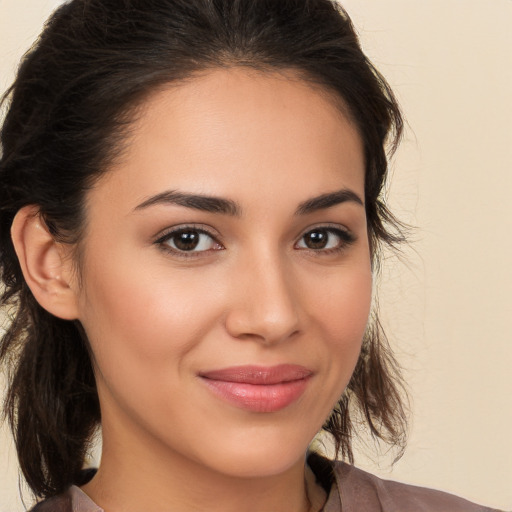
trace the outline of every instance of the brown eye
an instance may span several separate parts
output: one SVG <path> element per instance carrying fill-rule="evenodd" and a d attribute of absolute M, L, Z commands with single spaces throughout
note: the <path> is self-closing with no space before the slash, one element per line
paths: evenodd
<path fill-rule="evenodd" d="M 196 229 L 186 228 L 188 229 L 180 229 L 169 233 L 157 241 L 158 243 L 168 247 L 168 248 L 177 252 L 192 252 L 196 253 L 221 248 L 221 246 L 215 241 L 211 235 L 204 231 Z"/>
<path fill-rule="evenodd" d="M 317 251 L 323 251 L 340 250 L 354 242 L 355 238 L 350 232 L 337 228 L 316 228 L 309 231 L 302 236 L 297 245 L 298 248 L 303 249 L 307 249 Z"/>
<path fill-rule="evenodd" d="M 329 232 L 324 229 L 318 230 L 312 231 L 308 233 L 303 237 L 306 247 L 310 249 L 325 249 L 329 241 Z"/>
<path fill-rule="evenodd" d="M 184 231 L 177 234 L 173 236 L 174 244 L 177 249 L 185 251 L 190 251 L 195 249 L 198 245 L 200 241 L 200 234 L 196 231 Z"/>

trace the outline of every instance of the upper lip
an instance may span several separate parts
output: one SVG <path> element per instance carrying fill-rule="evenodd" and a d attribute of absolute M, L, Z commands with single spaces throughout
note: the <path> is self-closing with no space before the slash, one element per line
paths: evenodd
<path fill-rule="evenodd" d="M 259 366 L 253 365 L 237 366 L 203 372 L 198 375 L 204 378 L 213 380 L 260 385 L 270 385 L 299 380 L 309 377 L 313 372 L 304 366 L 292 364 L 282 364 L 274 366 Z"/>

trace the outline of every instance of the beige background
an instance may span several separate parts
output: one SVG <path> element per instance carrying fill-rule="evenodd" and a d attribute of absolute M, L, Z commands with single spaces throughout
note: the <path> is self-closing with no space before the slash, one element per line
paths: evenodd
<path fill-rule="evenodd" d="M 413 246 L 405 252 L 405 263 L 391 257 L 383 277 L 381 299 L 390 338 L 404 367 L 410 387 L 414 414 L 408 451 L 390 472 L 388 458 L 374 460 L 359 454 L 358 463 L 386 477 L 448 490 L 486 504 L 512 511 L 512 338 L 509 321 L 512 316 L 512 204 L 510 197 L 512 190 L 512 0 L 346 0 L 342 2 L 352 16 L 368 54 L 393 85 L 409 122 L 403 146 L 395 159 L 390 201 L 401 218 L 418 226 Z M 44 18 L 60 2 L 45 0 L 0 0 L 0 89 L 4 90 L 11 79 L 16 62 L 38 33 Z M 23 511 L 19 495 L 14 451 L 6 433 L 0 433 L 0 512 Z"/>

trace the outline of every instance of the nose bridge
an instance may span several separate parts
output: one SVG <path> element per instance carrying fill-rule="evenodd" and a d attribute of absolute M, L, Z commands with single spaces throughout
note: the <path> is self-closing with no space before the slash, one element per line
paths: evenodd
<path fill-rule="evenodd" d="M 233 277 L 235 285 L 238 289 L 235 294 L 236 298 L 228 315 L 227 327 L 231 334 L 237 337 L 253 337 L 268 344 L 280 342 L 295 333 L 299 328 L 299 298 L 295 291 L 291 267 L 283 256 L 278 250 L 267 247 L 252 253 L 251 258 L 242 258 L 236 270 L 237 275 Z"/>

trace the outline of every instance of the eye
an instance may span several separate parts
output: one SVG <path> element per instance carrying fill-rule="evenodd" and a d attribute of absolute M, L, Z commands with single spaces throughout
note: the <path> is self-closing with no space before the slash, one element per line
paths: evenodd
<path fill-rule="evenodd" d="M 339 228 L 329 227 L 318 227 L 320 228 L 311 229 L 303 235 L 297 244 L 297 247 L 301 249 L 307 249 L 317 251 L 323 251 L 330 252 L 344 249 L 346 247 L 355 241 L 355 237 L 349 232 Z"/>
<path fill-rule="evenodd" d="M 193 253 L 199 253 L 211 250 L 218 250 L 223 248 L 214 238 L 211 234 L 202 229 L 191 227 L 184 227 L 168 232 L 155 242 L 160 245 L 165 249 L 175 253 Z"/>

